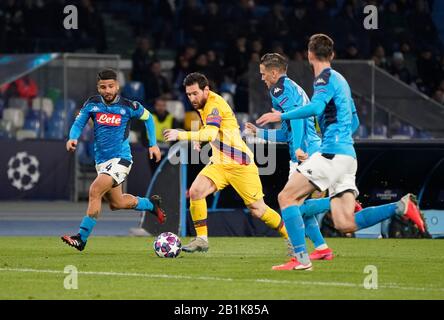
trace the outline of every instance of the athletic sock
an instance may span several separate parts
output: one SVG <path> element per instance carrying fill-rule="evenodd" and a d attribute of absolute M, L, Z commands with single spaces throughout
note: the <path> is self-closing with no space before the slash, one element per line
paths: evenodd
<path fill-rule="evenodd" d="M 295 206 L 290 206 L 282 210 L 282 216 L 289 235 L 290 240 L 294 249 L 297 260 L 302 264 L 306 265 L 310 262 L 306 247 L 305 238 L 304 222 L 300 212 L 299 207 L 294 205 Z"/>
<path fill-rule="evenodd" d="M 320 230 L 318 222 L 315 216 L 304 216 L 303 219 L 305 226 L 305 232 L 307 236 L 313 243 L 316 249 L 320 247 L 324 249 L 329 248 L 326 244 L 325 240 Z"/>
<path fill-rule="evenodd" d="M 190 211 L 197 237 L 208 237 L 207 218 L 207 206 L 206 199 L 202 199 L 198 200 L 190 200 Z"/>
<path fill-rule="evenodd" d="M 92 218 L 88 216 L 84 216 L 82 220 L 80 225 L 79 232 L 78 232 L 80 235 L 82 241 L 86 242 L 96 223 L 97 222 L 96 219 Z"/>
<path fill-rule="evenodd" d="M 355 222 L 357 226 L 358 230 L 366 228 L 374 225 L 393 216 L 393 215 L 397 214 L 397 203 L 391 203 L 385 205 L 370 207 L 365 208 L 355 214 Z"/>
<path fill-rule="evenodd" d="M 303 217 L 312 216 L 323 213 L 330 210 L 330 198 L 326 197 L 322 198 L 305 200 L 303 204 L 299 207 L 300 209 L 301 214 Z"/>
<path fill-rule="evenodd" d="M 284 239 L 288 239 L 288 234 L 282 218 L 276 211 L 267 206 L 267 208 L 265 212 L 260 219 L 269 227 L 277 231 Z"/>
<path fill-rule="evenodd" d="M 153 204 L 148 198 L 136 197 L 138 201 L 138 202 L 135 208 L 134 209 L 138 211 L 151 211 L 154 209 L 154 205 Z"/>

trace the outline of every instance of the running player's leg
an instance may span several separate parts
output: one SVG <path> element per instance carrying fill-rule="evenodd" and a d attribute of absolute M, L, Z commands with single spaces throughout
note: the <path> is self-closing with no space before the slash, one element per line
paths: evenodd
<path fill-rule="evenodd" d="M 303 219 L 299 207 L 308 195 L 312 193 L 316 188 L 314 186 L 308 179 L 298 172 L 296 172 L 291 177 L 285 186 L 283 190 L 279 193 L 278 198 L 279 204 L 282 211 L 282 216 L 296 255 L 297 261 L 291 261 L 287 264 L 277 266 L 272 268 L 276 270 L 286 270 L 298 268 L 309 269 L 311 268 L 311 263 L 307 252 L 305 238 L 305 228 Z"/>
<path fill-rule="evenodd" d="M 228 170 L 226 174 L 228 182 L 235 190 L 243 200 L 245 205 L 248 207 L 252 216 L 261 220 L 269 227 L 277 231 L 284 239 L 288 240 L 288 235 L 281 216 L 274 210 L 264 203 L 263 196 L 264 196 L 258 168 L 255 164 L 250 164 L 248 165 L 227 165 Z"/>
<path fill-rule="evenodd" d="M 284 239 L 288 240 L 288 234 L 286 229 L 282 218 L 279 213 L 274 210 L 267 205 L 262 198 L 250 204 L 246 205 L 250 211 L 251 215 L 263 221 L 266 225 L 272 229 L 276 230 Z"/>
<path fill-rule="evenodd" d="M 416 203 L 416 199 L 412 194 L 408 194 L 396 202 L 374 207 L 368 207 L 354 214 L 355 204 L 355 199 L 358 193 L 355 183 L 355 175 L 357 167 L 357 163 L 355 159 L 354 162 L 347 166 L 349 171 L 338 179 L 336 183 L 330 187 L 330 194 L 332 198 L 331 202 L 333 222 L 338 230 L 345 233 L 350 232 L 354 232 L 360 229 L 366 228 L 374 225 L 395 215 L 401 216 L 414 222 L 422 232 L 426 232 L 426 227 L 420 211 Z"/>
<path fill-rule="evenodd" d="M 207 251 L 208 249 L 208 237 L 207 218 L 208 214 L 207 209 L 206 197 L 218 190 L 218 188 L 212 178 L 223 186 L 221 181 L 223 177 L 221 172 L 218 173 L 214 165 L 209 165 L 203 169 L 199 175 L 196 178 L 192 184 L 189 191 L 190 195 L 190 211 L 196 233 L 196 238 L 182 248 L 184 252 Z M 211 178 L 207 177 L 211 175 Z"/>
<path fill-rule="evenodd" d="M 320 230 L 320 227 L 316 215 L 325 213 L 330 210 L 330 200 L 327 196 L 322 198 L 305 200 L 304 202 L 300 207 L 300 211 L 304 221 L 305 229 L 306 236 L 314 243 L 315 250 L 310 256 L 311 260 L 327 259 L 329 260 L 333 258 L 333 254 L 331 249 L 328 246 Z"/>
<path fill-rule="evenodd" d="M 387 204 L 383 205 L 365 208 L 353 215 L 355 204 L 355 196 L 353 192 L 347 191 L 331 199 L 332 215 L 335 228 L 344 233 L 349 233 L 372 226 L 382 221 L 397 215 L 411 220 L 417 225 L 421 232 L 426 232 L 426 226 L 416 202 L 416 198 L 412 194 L 408 194 L 403 197 L 397 202 Z"/>
<path fill-rule="evenodd" d="M 93 229 L 101 212 L 102 198 L 112 187 L 114 183 L 114 181 L 112 177 L 106 174 L 99 174 L 93 182 L 90 187 L 89 192 L 89 200 L 86 215 L 81 221 L 78 234 L 74 236 L 70 236 L 66 235 L 62 237 L 62 240 L 69 245 L 74 247 L 80 251 L 82 251 L 86 244 L 87 240 Z"/>
<path fill-rule="evenodd" d="M 157 217 L 159 223 L 165 223 L 166 215 L 163 209 L 160 207 L 161 199 L 158 195 L 154 195 L 149 199 L 145 197 L 140 197 L 129 194 L 124 194 L 122 190 L 122 183 L 108 191 L 105 197 L 108 201 L 111 210 L 132 209 L 139 211 L 149 211 Z"/>
<path fill-rule="evenodd" d="M 328 259 L 332 259 L 333 255 L 332 251 L 328 246 L 322 234 L 317 220 L 315 215 L 324 213 L 330 209 L 330 199 L 324 197 L 322 198 L 306 200 L 300 207 L 300 211 L 304 221 L 305 229 L 305 233 L 308 238 L 312 241 L 315 247 L 315 251 L 310 255 L 310 260 Z M 297 170 L 298 164 L 290 160 L 289 179 Z"/>
<path fill-rule="evenodd" d="M 123 194 L 122 185 L 121 184 L 111 189 L 106 193 L 104 197 L 108 202 L 109 206 L 112 211 L 124 209 L 135 209 L 135 208 L 139 202 L 137 198 L 130 194 Z M 151 203 L 151 209 L 153 207 Z M 148 208 L 145 210 L 149 210 Z"/>

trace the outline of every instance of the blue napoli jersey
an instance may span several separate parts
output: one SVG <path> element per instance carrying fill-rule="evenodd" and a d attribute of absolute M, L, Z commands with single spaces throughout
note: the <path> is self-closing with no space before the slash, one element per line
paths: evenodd
<path fill-rule="evenodd" d="M 316 133 L 314 117 L 309 117 L 309 118 L 297 120 L 283 120 L 281 123 L 281 128 L 277 133 L 277 141 L 286 141 L 289 146 L 290 157 L 293 162 L 298 162 L 295 153 L 298 148 L 300 148 L 310 155 L 320 150 L 321 140 L 317 133 Z M 305 105 L 310 102 L 309 98 L 302 88 L 287 76 L 282 76 L 274 86 L 270 90 L 270 94 L 273 108 L 283 113 L 288 112 Z"/>
<path fill-rule="evenodd" d="M 130 119 L 135 118 L 141 118 L 144 114 L 149 113 L 139 102 L 129 100 L 117 95 L 116 102 L 107 105 L 99 94 L 88 99 L 84 104 L 73 124 L 71 128 L 69 138 L 72 139 L 78 139 L 84 127 L 87 123 L 89 119 L 92 119 L 94 126 L 94 140 L 95 160 L 96 164 L 102 163 L 114 158 L 121 158 L 132 161 L 132 157 L 129 142 Z"/>
<path fill-rule="evenodd" d="M 351 94 L 351 90 L 345 78 L 338 72 L 330 68 L 326 68 L 321 73 L 314 81 L 314 93 L 312 99 L 312 103 L 320 103 L 325 104 L 325 110 L 317 117 L 322 135 L 321 153 L 342 154 L 351 156 L 356 158 L 352 135 L 355 124 L 356 108 Z"/>

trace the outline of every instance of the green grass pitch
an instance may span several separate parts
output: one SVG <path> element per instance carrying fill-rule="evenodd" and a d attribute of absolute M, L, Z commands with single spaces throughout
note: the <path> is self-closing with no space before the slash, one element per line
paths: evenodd
<path fill-rule="evenodd" d="M 210 238 L 210 252 L 189 254 L 182 252 L 178 258 L 172 259 L 158 258 L 152 248 L 153 238 L 109 237 L 93 237 L 89 241 L 85 251 L 80 252 L 66 245 L 57 237 L 0 237 L 0 299 L 160 299 L 164 300 L 187 299 L 207 299 L 211 300 L 240 299 L 245 300 L 258 299 L 285 300 L 302 299 L 444 299 L 444 241 L 438 240 L 353 239 L 337 238 L 326 239 L 337 255 L 333 261 L 314 261 L 314 270 L 310 272 L 282 271 L 272 271 L 270 266 L 282 263 L 287 259 L 285 242 L 279 238 Z M 375 265 L 377 272 L 377 289 L 365 289 L 363 283 L 370 274 L 363 272 L 367 265 Z M 69 282 L 64 267 L 72 265 L 78 269 L 77 289 L 65 289 L 64 283 Z M 190 239 L 181 239 L 185 244 Z"/>

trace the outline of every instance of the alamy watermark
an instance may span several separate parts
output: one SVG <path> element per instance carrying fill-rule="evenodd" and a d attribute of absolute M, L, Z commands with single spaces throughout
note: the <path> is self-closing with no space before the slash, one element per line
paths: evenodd
<path fill-rule="evenodd" d="M 376 266 L 372 265 L 366 265 L 364 269 L 363 274 L 368 274 L 364 279 L 363 285 L 365 289 L 371 290 L 372 289 L 378 289 L 378 270 Z"/>
<path fill-rule="evenodd" d="M 63 13 L 67 15 L 64 19 L 63 21 L 63 25 L 65 29 L 69 30 L 73 29 L 77 30 L 78 28 L 78 10 L 76 6 L 74 5 L 68 5 L 64 7 Z"/>
<path fill-rule="evenodd" d="M 64 269 L 64 274 L 68 274 L 64 279 L 63 285 L 66 290 L 78 289 L 78 271 L 76 267 L 72 265 L 66 265 Z"/>
<path fill-rule="evenodd" d="M 187 154 L 188 148 L 188 143 L 184 141 L 174 144 L 168 151 L 168 160 L 172 165 L 183 164 L 208 164 L 209 162 L 226 164 L 229 163 L 241 163 L 246 164 L 255 162 L 258 166 L 260 175 L 272 175 L 276 172 L 277 156 L 277 145 L 273 143 L 258 143 L 257 138 L 246 136 L 246 143 L 248 150 L 243 149 L 244 143 L 239 139 L 240 135 L 239 129 L 233 129 L 231 130 L 225 130 L 215 140 L 208 143 L 202 142 L 191 142 L 192 146 L 190 155 Z M 268 135 L 270 140 L 276 140 L 276 130 L 270 130 Z M 197 131 L 199 127 L 199 121 L 192 121 L 191 128 L 193 131 Z M 213 151 L 210 157 L 211 150 Z"/>
<path fill-rule="evenodd" d="M 376 6 L 374 5 L 365 5 L 363 13 L 367 16 L 364 18 L 363 25 L 366 30 L 374 30 L 378 29 L 378 10 Z"/>

